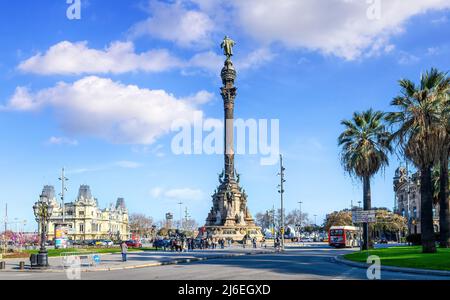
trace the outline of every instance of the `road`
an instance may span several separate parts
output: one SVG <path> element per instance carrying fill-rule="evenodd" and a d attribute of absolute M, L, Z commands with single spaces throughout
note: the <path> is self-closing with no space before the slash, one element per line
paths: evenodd
<path fill-rule="evenodd" d="M 304 248 L 292 247 L 282 254 L 268 254 L 245 256 L 230 258 L 216 259 L 180 265 L 172 265 L 126 270 L 82 273 L 81 280 L 101 280 L 124 279 L 129 280 L 133 279 L 168 280 L 285 280 L 299 280 L 310 279 L 325 280 L 366 279 L 366 270 L 336 263 L 332 259 L 337 255 L 347 253 L 352 250 L 345 249 L 339 250 L 321 246 L 313 246 Z M 13 273 L 0 273 L 0 279 L 29 279 L 46 280 L 51 279 L 62 280 L 67 279 L 64 273 L 39 273 L 21 272 Z M 417 280 L 450 279 L 449 277 L 418 275 L 383 271 L 380 279 L 387 280 L 399 279 L 406 280 Z"/>

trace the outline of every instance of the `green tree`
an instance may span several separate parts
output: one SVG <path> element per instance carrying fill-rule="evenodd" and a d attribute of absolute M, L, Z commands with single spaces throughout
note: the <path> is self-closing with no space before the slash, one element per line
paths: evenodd
<path fill-rule="evenodd" d="M 376 216 L 377 222 L 372 224 L 371 227 L 374 231 L 381 233 L 389 233 L 387 232 L 398 234 L 406 230 L 407 228 L 407 221 L 405 217 L 401 216 L 390 211 L 386 209 L 381 208 L 376 210 Z"/>
<path fill-rule="evenodd" d="M 336 211 L 331 213 L 326 216 L 326 219 L 324 225 L 325 230 L 328 232 L 331 227 L 334 226 L 351 226 L 353 225 L 352 220 L 352 212 L 348 210 L 344 210 L 342 211 Z"/>
<path fill-rule="evenodd" d="M 131 232 L 137 234 L 141 237 L 147 237 L 151 236 L 152 231 L 153 219 L 143 214 L 135 213 L 136 214 L 131 214 L 129 218 L 129 224 Z"/>
<path fill-rule="evenodd" d="M 431 70 L 421 75 L 420 83 L 417 85 L 412 81 L 405 79 L 400 80 L 401 94 L 392 100 L 391 105 L 397 108 L 398 111 L 389 113 L 386 118 L 392 125 L 394 129 L 392 137 L 396 140 L 401 151 L 420 170 L 421 214 L 421 231 L 422 249 L 424 253 L 436 253 L 436 249 L 433 222 L 433 201 L 432 168 L 439 161 L 446 146 L 446 138 L 443 137 L 442 113 L 445 109 L 443 107 L 441 94 L 446 81 L 445 74 L 435 69 Z"/>
<path fill-rule="evenodd" d="M 370 185 L 371 177 L 375 175 L 380 169 L 388 165 L 388 155 L 392 150 L 389 142 L 390 136 L 383 123 L 384 113 L 370 109 L 361 113 L 354 113 L 352 120 L 344 120 L 340 123 L 345 126 L 345 131 L 338 137 L 338 144 L 342 147 L 341 156 L 341 161 L 344 168 L 350 175 L 362 180 L 363 186 L 363 200 L 364 210 L 371 210 L 371 190 Z M 370 236 L 368 227 L 364 225 L 363 236 L 364 240 L 363 245 L 363 249 L 368 249 L 371 243 L 368 240 Z"/>

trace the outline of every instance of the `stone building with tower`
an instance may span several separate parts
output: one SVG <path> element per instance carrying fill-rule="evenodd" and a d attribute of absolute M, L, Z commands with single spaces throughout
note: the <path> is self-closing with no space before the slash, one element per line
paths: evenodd
<path fill-rule="evenodd" d="M 222 172 L 219 176 L 219 185 L 212 196 L 213 205 L 207 217 L 203 232 L 207 237 L 214 238 L 224 238 L 239 241 L 246 237 L 257 238 L 259 241 L 262 237 L 261 228 L 257 226 L 248 208 L 248 197 L 245 191 L 240 185 L 240 175 L 235 171 L 234 138 L 234 109 L 237 89 L 234 85 L 237 73 L 231 60 L 232 54 L 232 48 L 236 43 L 226 36 L 221 46 L 223 47 L 226 58 L 221 74 L 223 85 L 221 89 L 221 95 L 223 99 L 224 107 L 224 132 L 225 136 L 224 163 L 224 168 Z"/>
<path fill-rule="evenodd" d="M 393 184 L 395 195 L 395 205 L 394 212 L 406 218 L 410 218 L 409 223 L 408 221 L 409 232 L 413 234 L 421 234 L 421 206 L 420 183 L 420 173 L 415 173 L 411 175 L 407 174 L 407 169 L 404 167 L 400 167 L 395 171 L 395 175 L 393 179 Z M 439 232 L 439 203 L 433 203 L 433 220 L 435 232 Z"/>
<path fill-rule="evenodd" d="M 72 202 L 64 204 L 64 219 L 63 216 L 63 209 L 62 205 L 57 199 L 55 193 L 55 188 L 52 186 L 44 186 L 42 193 L 48 198 L 53 207 L 53 212 L 49 223 L 48 232 L 48 239 L 53 240 L 55 236 L 55 227 L 63 223 L 67 229 L 67 238 L 70 240 L 84 240 L 99 239 L 122 240 L 129 239 L 130 235 L 128 222 L 129 222 L 128 212 L 123 198 L 118 198 L 115 204 L 103 209 L 99 208 L 98 200 L 94 198 L 88 185 L 81 185 L 79 189 L 77 198 Z"/>

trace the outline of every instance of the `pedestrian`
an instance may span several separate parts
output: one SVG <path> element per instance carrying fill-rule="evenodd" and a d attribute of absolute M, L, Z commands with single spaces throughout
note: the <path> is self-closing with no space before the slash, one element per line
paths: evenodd
<path fill-rule="evenodd" d="M 281 250 L 280 247 L 281 245 L 279 236 L 277 236 L 275 242 L 275 247 L 277 252 Z"/>
<path fill-rule="evenodd" d="M 265 237 L 263 237 L 261 241 L 261 248 L 267 248 Z"/>
<path fill-rule="evenodd" d="M 255 237 L 254 237 L 252 241 L 253 243 L 253 248 L 255 248 L 256 250 L 257 246 L 257 241 Z"/>
<path fill-rule="evenodd" d="M 126 243 L 126 242 L 123 241 L 121 245 L 121 251 L 122 257 L 122 261 L 125 262 L 127 261 L 127 253 L 128 247 Z"/>

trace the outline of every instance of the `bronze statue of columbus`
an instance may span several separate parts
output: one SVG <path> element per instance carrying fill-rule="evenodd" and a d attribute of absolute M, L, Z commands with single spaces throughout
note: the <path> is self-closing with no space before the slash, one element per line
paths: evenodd
<path fill-rule="evenodd" d="M 234 41 L 227 36 L 226 35 L 221 45 L 221 47 L 224 51 L 224 54 L 227 58 L 228 61 L 233 55 L 233 48 L 236 44 L 235 41 Z"/>

